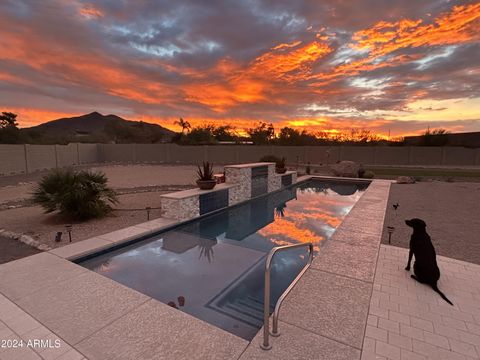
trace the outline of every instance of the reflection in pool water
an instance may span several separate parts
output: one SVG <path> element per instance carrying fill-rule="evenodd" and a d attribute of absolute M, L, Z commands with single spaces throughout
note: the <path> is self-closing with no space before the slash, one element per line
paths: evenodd
<path fill-rule="evenodd" d="M 81 265 L 152 297 L 246 339 L 252 339 L 262 323 L 264 258 L 270 249 L 276 246 L 304 242 L 314 242 L 315 252 L 321 251 L 321 243 L 328 240 L 368 185 L 360 183 L 330 182 L 312 180 L 251 201 L 175 228 L 134 244 L 81 261 Z M 298 249 L 277 254 L 272 266 L 272 305 L 303 266 L 306 259 L 306 250 Z"/>

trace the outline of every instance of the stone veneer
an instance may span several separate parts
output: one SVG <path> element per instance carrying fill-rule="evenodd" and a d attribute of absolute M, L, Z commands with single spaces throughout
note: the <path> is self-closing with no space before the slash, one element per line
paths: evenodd
<path fill-rule="evenodd" d="M 272 192 L 278 190 L 282 188 L 282 178 L 286 176 L 291 176 L 291 184 L 293 184 L 297 182 L 297 172 L 295 171 L 287 171 L 286 173 L 282 174 L 278 174 L 274 173 L 272 177 L 269 176 L 269 188 L 268 192 Z"/>
<path fill-rule="evenodd" d="M 226 166 L 225 165 L 226 182 L 239 184 L 239 186 L 236 190 L 231 192 L 229 205 L 233 205 L 240 202 L 245 201 L 251 198 L 252 188 L 251 189 L 252 167 L 268 166 L 268 192 L 274 191 L 280 189 L 274 187 L 275 167 L 275 163 L 269 163 L 265 162 L 263 163 L 256 163 Z"/>
<path fill-rule="evenodd" d="M 281 187 L 278 187 L 278 188 L 274 186 L 276 174 L 275 169 L 275 165 L 270 165 L 268 168 L 268 191 L 269 193 L 273 191 L 277 190 Z"/>
<path fill-rule="evenodd" d="M 199 196 L 190 197 L 178 199 L 173 199 L 165 197 L 162 197 L 161 206 L 164 217 L 179 220 L 186 220 L 200 216 L 199 215 Z"/>
<path fill-rule="evenodd" d="M 226 183 L 233 183 L 238 184 L 237 188 L 229 193 L 229 204 L 232 205 L 246 200 L 250 198 L 251 190 L 251 168 L 243 168 L 225 167 L 225 173 Z"/>
<path fill-rule="evenodd" d="M 280 189 L 281 187 L 281 176 L 280 174 L 276 174 L 270 179 L 269 180 L 269 186 L 268 188 L 269 192 L 272 192 Z"/>
<path fill-rule="evenodd" d="M 293 172 L 292 173 L 292 183 L 296 183 L 297 181 L 297 172 L 295 171 Z"/>
<path fill-rule="evenodd" d="M 175 219 L 181 221 L 191 219 L 200 216 L 200 196 L 208 194 L 217 193 L 218 191 L 227 190 L 229 193 L 229 205 L 230 203 L 230 198 L 231 194 L 235 194 L 238 187 L 238 184 L 228 184 L 224 183 L 222 184 L 217 184 L 214 189 L 210 190 L 190 189 L 161 195 L 161 200 L 162 216 L 166 218 Z"/>

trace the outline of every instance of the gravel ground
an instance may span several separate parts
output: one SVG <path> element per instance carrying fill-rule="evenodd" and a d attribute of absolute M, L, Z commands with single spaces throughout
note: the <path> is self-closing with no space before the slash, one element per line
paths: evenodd
<path fill-rule="evenodd" d="M 11 239 L 0 236 L 0 264 L 15 260 L 38 253 L 41 252 L 40 251 L 30 246 L 16 240 Z"/>
<path fill-rule="evenodd" d="M 0 211 L 0 228 L 19 233 L 27 234 L 42 243 L 54 247 L 66 245 L 68 241 L 68 235 L 65 231 L 65 225 L 70 224 L 66 222 L 56 214 L 45 214 L 40 206 L 29 206 L 24 207 Z M 92 220 L 80 223 L 73 223 L 72 242 L 79 241 L 143 222 L 147 221 L 147 214 L 145 210 L 140 211 L 115 211 L 110 215 L 104 218 Z M 160 207 L 160 195 L 169 191 L 158 191 L 154 192 L 145 192 L 122 195 L 119 196 L 120 203 L 115 206 L 122 209 L 138 209 L 147 207 L 156 208 Z M 57 243 L 53 241 L 58 230 L 64 232 L 61 242 Z M 161 216 L 160 210 L 151 210 L 150 219 L 157 218 Z"/>
<path fill-rule="evenodd" d="M 115 205 L 115 208 L 121 209 L 102 219 L 92 220 L 86 222 L 73 224 L 72 241 L 79 241 L 143 222 L 147 221 L 147 214 L 145 210 L 137 211 L 126 211 L 122 209 L 143 209 L 147 207 L 160 208 L 160 195 L 165 193 L 195 187 L 196 166 L 154 165 L 111 165 L 92 167 L 91 170 L 102 171 L 108 176 L 110 186 L 119 191 L 119 204 Z M 0 178 L 0 228 L 19 233 L 27 234 L 42 243 L 55 247 L 62 246 L 68 243 L 68 236 L 65 232 L 65 227 L 67 223 L 55 214 L 45 214 L 39 206 L 33 206 L 28 200 L 30 194 L 36 183 L 44 173 L 25 176 L 13 176 L 6 178 Z M 64 231 L 61 243 L 54 242 L 55 234 L 59 231 Z M 153 209 L 150 214 L 150 220 L 161 216 L 160 210 Z M 215 171 L 220 171 L 221 167 L 217 167 Z"/>
<path fill-rule="evenodd" d="M 91 170 L 104 172 L 108 179 L 109 185 L 115 189 L 130 189 L 146 187 L 185 186 L 189 185 L 194 187 L 195 185 L 197 167 L 190 165 L 139 165 L 119 165 L 95 166 L 88 168 Z M 34 174 L 24 175 L 18 175 L 6 177 L 0 177 L 0 204 L 20 201 L 29 198 L 36 184 L 47 172 L 39 172 Z M 214 171 L 219 172 L 223 171 L 223 166 L 215 166 Z"/>
<path fill-rule="evenodd" d="M 390 191 L 384 231 L 382 237 L 382 242 L 388 245 L 388 234 L 386 230 L 386 226 L 394 226 L 395 230 L 391 238 L 391 245 L 408 248 L 411 233 L 411 229 L 405 225 L 404 220 L 415 217 L 423 219 L 427 224 L 427 231 L 430 235 L 437 254 L 473 263 L 480 264 L 480 183 L 454 183 L 432 181 L 412 184 L 392 184 Z M 398 209 L 394 211 L 393 204 L 399 204 Z"/>

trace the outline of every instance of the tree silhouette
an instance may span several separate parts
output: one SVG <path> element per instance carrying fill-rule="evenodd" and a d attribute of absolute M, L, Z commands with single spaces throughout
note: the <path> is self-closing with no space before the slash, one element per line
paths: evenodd
<path fill-rule="evenodd" d="M 420 141 L 420 145 L 427 146 L 443 146 L 447 145 L 448 141 L 448 136 L 449 132 L 445 129 L 436 129 L 430 130 L 430 128 L 428 128 L 425 132 L 425 133 L 421 135 Z"/>
<path fill-rule="evenodd" d="M 259 122 L 256 127 L 248 129 L 247 132 L 254 144 L 266 144 L 274 138 L 275 132 L 273 124 L 264 122 Z"/>
<path fill-rule="evenodd" d="M 191 129 L 191 126 L 189 122 L 184 120 L 185 119 L 181 118 L 179 120 L 174 122 L 175 125 L 179 125 L 182 129 L 182 134 L 186 133 L 185 132 L 185 130 L 187 130 Z"/>
<path fill-rule="evenodd" d="M 0 129 L 4 129 L 14 127 L 12 128 L 17 128 L 18 125 L 16 120 L 17 116 L 18 115 L 10 112 L 2 112 L 0 116 Z"/>

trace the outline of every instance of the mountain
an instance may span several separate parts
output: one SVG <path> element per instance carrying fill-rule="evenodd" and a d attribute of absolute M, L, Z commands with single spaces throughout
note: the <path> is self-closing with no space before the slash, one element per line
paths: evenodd
<path fill-rule="evenodd" d="M 30 128 L 22 129 L 33 137 L 47 139 L 61 139 L 65 141 L 108 142 L 118 142 L 122 143 L 135 142 L 143 143 L 166 142 L 170 141 L 175 134 L 175 132 L 156 124 L 127 120 L 115 115 L 103 115 L 97 112 L 87 114 L 75 117 L 53 120 Z"/>

